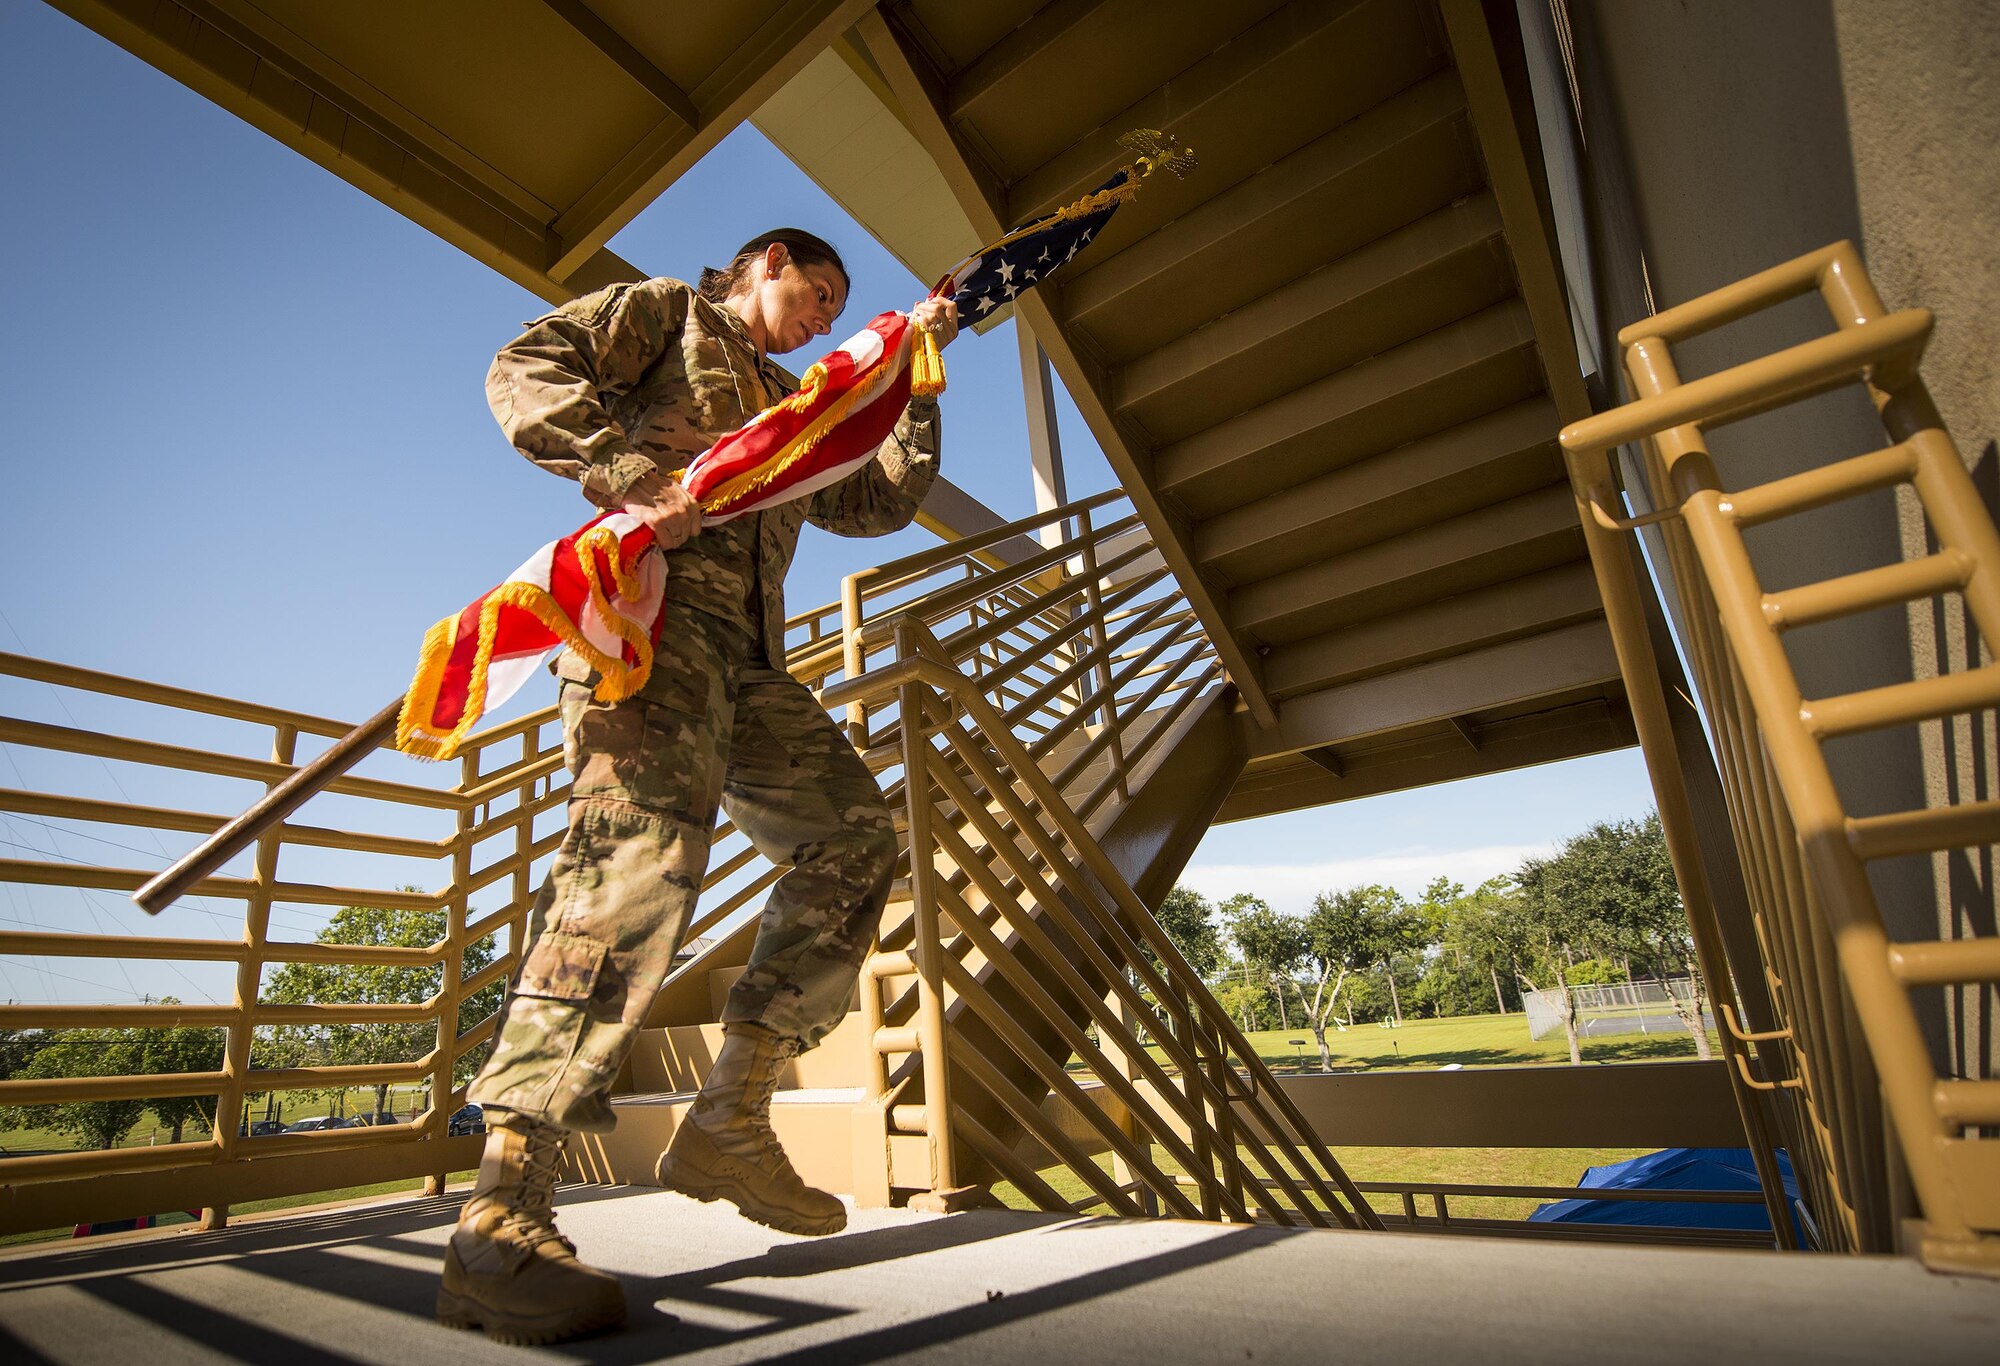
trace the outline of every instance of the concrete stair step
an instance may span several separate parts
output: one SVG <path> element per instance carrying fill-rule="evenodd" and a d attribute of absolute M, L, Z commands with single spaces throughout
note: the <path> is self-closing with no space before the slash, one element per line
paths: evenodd
<path fill-rule="evenodd" d="M 688 1090 L 619 1096 L 613 1104 L 618 1123 L 610 1133 L 574 1135 L 565 1154 L 565 1179 L 602 1184 L 656 1186 L 654 1165 L 695 1100 L 695 1092 Z M 861 1087 L 792 1088 L 776 1093 L 771 1106 L 772 1127 L 803 1180 L 836 1194 L 852 1194 L 855 1188 L 855 1117 L 864 1093 Z M 872 1162 L 878 1173 L 881 1161 L 878 1154 Z"/>
<path fill-rule="evenodd" d="M 723 1044 L 723 1026 L 718 1022 L 642 1030 L 628 1062 L 622 1089 L 645 1095 L 696 1091 Z M 858 1011 L 851 1011 L 818 1046 L 789 1063 L 780 1082 L 780 1094 L 790 1090 L 858 1087 L 865 1083 L 869 1064 L 868 1045 Z"/>

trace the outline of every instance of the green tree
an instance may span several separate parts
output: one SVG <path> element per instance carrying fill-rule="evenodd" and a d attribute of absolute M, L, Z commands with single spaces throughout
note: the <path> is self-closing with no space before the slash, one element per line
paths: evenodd
<path fill-rule="evenodd" d="M 375 964 L 335 964 L 292 962 L 281 967 L 266 983 L 262 999 L 277 1003 L 417 1004 L 431 1001 L 442 988 L 443 964 L 424 967 Z M 278 1065 L 321 1064 L 347 1066 L 408 1062 L 429 1053 L 437 1043 L 436 1025 L 429 1020 L 283 1027 L 274 1030 L 260 1051 Z M 348 906 L 337 912 L 315 938 L 321 943 L 428 949 L 445 937 L 447 926 L 444 910 Z M 456 1028 L 461 1034 L 497 1008 L 505 986 L 496 982 L 460 1003 Z M 469 977 L 493 961 L 496 943 L 491 935 L 464 949 L 460 979 Z M 479 1058 L 460 1059 L 455 1080 L 461 1084 L 477 1069 Z M 388 1082 L 376 1085 L 375 1111 L 387 1109 Z"/>
<path fill-rule="evenodd" d="M 1408 907 L 1394 890 L 1377 884 L 1317 894 L 1301 923 L 1305 941 L 1304 961 L 1313 984 L 1313 996 L 1305 1008 L 1306 1021 L 1319 1045 L 1322 1069 L 1331 1068 L 1331 1052 L 1325 1031 L 1354 975 L 1387 962 L 1402 931 L 1398 921 L 1408 915 Z"/>
<path fill-rule="evenodd" d="M 1287 985 L 1298 990 L 1292 975 L 1306 956 L 1308 946 L 1305 927 L 1297 917 L 1280 914 L 1257 896 L 1239 893 L 1224 900 L 1221 909 L 1242 959 L 1250 972 L 1269 985 L 1277 1000 L 1281 1028 L 1290 1028 L 1285 994 Z"/>
<path fill-rule="evenodd" d="M 1160 926 L 1198 976 L 1205 981 L 1211 978 L 1223 964 L 1225 955 L 1221 932 L 1214 918 L 1214 907 L 1194 889 L 1177 885 L 1164 899 L 1156 914 Z"/>
<path fill-rule="evenodd" d="M 143 1072 L 154 1075 L 219 1071 L 222 1067 L 226 1049 L 226 1033 L 218 1028 L 179 1026 L 137 1031 Z M 207 1132 L 214 1128 L 214 1095 L 159 1098 L 148 1103 L 156 1118 L 171 1131 L 170 1142 L 182 1142 L 184 1130 L 190 1123 Z M 176 997 L 165 997 L 160 1004 L 181 1004 Z"/>
<path fill-rule="evenodd" d="M 1591 922 L 1593 951 L 1639 961 L 1665 984 L 1684 975 L 1692 990 L 1667 989 L 1676 1015 L 1695 1042 L 1698 1055 L 1707 1059 L 1711 1052 L 1702 1015 L 1703 987 L 1686 916 L 1657 811 L 1638 821 L 1599 822 L 1566 841 L 1558 853 L 1544 863 L 1539 875 L 1540 894 L 1557 900 Z"/>
<path fill-rule="evenodd" d="M 1502 875 L 1489 880 L 1470 892 L 1461 892 L 1443 905 L 1444 924 L 1440 940 L 1442 950 L 1469 971 L 1483 976 L 1491 988 L 1494 1007 L 1500 1014 L 1509 1011 L 1509 987 L 1514 988 L 1518 1000 L 1519 964 L 1529 960 L 1532 932 L 1518 887 L 1510 876 Z"/>
<path fill-rule="evenodd" d="M 15 1074 L 22 1079 L 51 1080 L 80 1077 L 136 1074 L 145 1070 L 138 1030 L 89 1029 L 42 1032 L 37 1038 L 37 1048 Z M 144 1099 L 127 1100 L 81 1101 L 22 1107 L 21 1115 L 26 1126 L 45 1128 L 76 1139 L 93 1148 L 115 1148 L 148 1108 Z"/>

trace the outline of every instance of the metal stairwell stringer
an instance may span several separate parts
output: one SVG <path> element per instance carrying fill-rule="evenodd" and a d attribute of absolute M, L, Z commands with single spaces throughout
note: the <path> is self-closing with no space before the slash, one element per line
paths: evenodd
<path fill-rule="evenodd" d="M 875 1113 L 927 1140 L 927 1188 L 943 1194 L 1004 1179 L 1040 1207 L 1321 1226 L 1380 1227 L 1379 1220 L 1095 840 L 1058 779 L 1088 778 L 1090 759 L 1110 748 L 1115 722 L 1057 765 L 1036 751 L 915 611 L 892 619 L 893 662 L 826 690 L 828 705 L 893 697 L 898 705 L 914 903 L 908 947 L 886 946 L 865 972 L 863 1008 L 877 1042 Z M 1179 674 L 1169 667 L 1143 682 L 1163 650 L 1149 647 L 1127 666 L 1131 715 L 1150 715 Z M 914 1019 L 894 1024 L 877 984 L 910 971 L 918 980 Z M 1184 703 L 1198 699 L 1218 675 L 1212 663 L 1179 686 Z M 1110 1171 L 1093 1159 L 1091 1147 L 1111 1153 Z M 1116 773 L 1094 784 L 1100 793 L 1124 777 Z M 940 877 L 940 854 L 959 874 Z"/>

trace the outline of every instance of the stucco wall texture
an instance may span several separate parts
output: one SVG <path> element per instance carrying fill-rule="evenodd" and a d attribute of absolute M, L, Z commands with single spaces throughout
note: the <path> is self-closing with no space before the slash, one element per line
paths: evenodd
<path fill-rule="evenodd" d="M 1987 0 L 1570 0 L 1569 10 L 1593 35 L 1594 80 L 1609 97 L 1655 305 L 1668 307 L 1842 237 L 1859 242 L 1888 307 L 1927 306 L 1938 318 L 1922 374 L 1991 508 L 2000 509 L 2000 361 L 2000 5 Z M 2000 747 L 1990 718 L 1844 740 L 1828 751 L 1843 797 L 1854 814 L 2000 796 Z M 1787 641 L 1807 696 L 1823 696 L 1987 661 L 1955 601 L 1902 614 L 1887 611 L 1797 633 Z M 1848 503 L 1754 533 L 1751 550 L 1767 586 L 1779 589 L 1927 552 L 1926 532 L 1913 498 Z M 1725 482 L 1738 487 L 1878 447 L 1887 439 L 1858 388 L 1715 432 L 1712 443 Z M 1898 938 L 1994 933 L 1994 859 L 1990 849 L 1880 865 L 1873 872 L 1886 920 Z M 1989 989 L 1919 1000 L 1940 1066 L 1956 1076 L 1996 1076 L 2000 1034 Z M 1816 302 L 1803 301 L 1679 348 L 1684 376 L 1708 373 L 1823 333 L 1829 324 Z"/>

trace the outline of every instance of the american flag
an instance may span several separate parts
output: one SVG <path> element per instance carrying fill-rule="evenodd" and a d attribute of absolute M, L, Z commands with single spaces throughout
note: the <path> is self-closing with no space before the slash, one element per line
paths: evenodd
<path fill-rule="evenodd" d="M 1136 189 L 1130 168 L 1120 170 L 1079 204 L 1094 206 L 1083 212 L 1062 211 L 1013 229 L 996 244 L 958 264 L 940 281 L 933 295 L 951 294 L 963 322 L 973 327 L 1081 253 L 1086 248 L 1124 200 Z"/>

